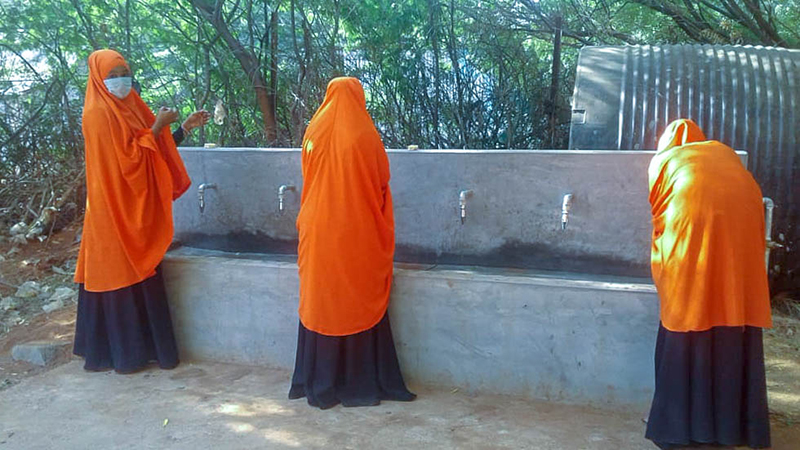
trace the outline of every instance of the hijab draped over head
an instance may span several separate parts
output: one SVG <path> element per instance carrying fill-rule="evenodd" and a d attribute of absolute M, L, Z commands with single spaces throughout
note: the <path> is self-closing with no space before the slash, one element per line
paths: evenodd
<path fill-rule="evenodd" d="M 91 54 L 88 60 L 89 72 L 82 122 L 85 145 L 87 196 L 83 233 L 75 277 L 75 282 L 84 284 L 85 290 L 98 292 L 115 290 L 135 284 L 153 276 L 173 238 L 172 202 L 185 192 L 191 184 L 168 127 L 164 127 L 157 137 L 150 130 L 156 118 L 134 90 L 123 99 L 118 99 L 107 90 L 104 80 L 112 69 L 118 66 L 128 66 L 123 57 L 113 50 L 99 50 Z"/>
<path fill-rule="evenodd" d="M 689 119 L 678 119 L 669 124 L 659 140 L 657 148 L 658 152 L 663 152 L 672 148 L 682 146 L 691 143 L 706 141 L 706 136 L 695 122 Z"/>
<path fill-rule="evenodd" d="M 335 78 L 329 83 L 324 101 L 313 117 L 304 136 L 302 153 L 303 187 L 300 212 L 297 221 L 299 236 L 298 262 L 300 277 L 300 319 L 306 328 L 324 335 L 339 336 L 354 334 L 371 328 L 381 320 L 386 312 L 392 280 L 394 245 L 394 225 L 391 193 L 389 187 L 390 172 L 388 158 L 378 133 L 367 111 L 363 89 L 357 78 Z"/>
<path fill-rule="evenodd" d="M 768 282 L 764 261 L 765 241 L 764 213 L 760 188 L 732 149 L 717 141 L 708 141 L 698 126 L 691 120 L 682 119 L 671 123 L 659 141 L 658 150 L 649 167 L 650 200 L 653 222 L 653 234 L 651 258 L 652 274 L 660 295 L 662 324 L 670 331 L 703 331 L 718 326 L 743 326 L 770 327 L 771 323 Z"/>

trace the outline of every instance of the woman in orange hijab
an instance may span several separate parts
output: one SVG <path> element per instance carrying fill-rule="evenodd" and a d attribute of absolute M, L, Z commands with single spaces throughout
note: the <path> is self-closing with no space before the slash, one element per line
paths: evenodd
<path fill-rule="evenodd" d="M 98 50 L 88 58 L 89 74 L 82 123 L 85 146 L 87 197 L 82 239 L 74 281 L 79 284 L 79 298 L 74 353 L 85 358 L 85 370 L 113 370 L 123 373 L 137 371 L 154 360 L 164 369 L 174 368 L 179 363 L 164 286 L 159 265 L 173 238 L 172 202 L 185 192 L 191 184 L 170 132 L 169 125 L 177 119 L 177 112 L 163 107 L 155 117 L 137 93 L 131 91 L 131 71 L 121 54 L 111 50 Z"/>
<path fill-rule="evenodd" d="M 661 320 L 655 352 L 655 392 L 645 436 L 663 449 L 698 445 L 770 447 L 770 440 L 762 335 L 762 328 L 771 326 L 770 300 L 765 262 L 765 227 L 761 191 L 734 151 L 718 141 L 708 141 L 698 126 L 690 120 L 682 119 L 670 124 L 661 139 L 649 169 L 650 200 L 653 220 L 652 273 L 660 298 Z"/>
<path fill-rule="evenodd" d="M 345 406 L 366 406 L 379 404 L 381 400 L 411 401 L 416 397 L 406 389 L 399 367 L 387 312 L 393 272 L 394 226 L 388 157 L 367 110 L 363 88 L 356 78 L 336 78 L 329 83 L 324 101 L 311 120 L 303 140 L 302 165 L 304 184 L 297 226 L 299 232 L 300 320 L 295 370 L 289 395 L 290 400 L 306 396 L 310 405 L 326 409 L 341 403 Z"/>

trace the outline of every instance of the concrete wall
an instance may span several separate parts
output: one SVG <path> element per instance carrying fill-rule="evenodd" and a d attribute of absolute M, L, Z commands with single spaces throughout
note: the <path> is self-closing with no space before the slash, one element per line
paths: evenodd
<path fill-rule="evenodd" d="M 645 280 L 487 268 L 408 266 L 397 268 L 390 312 L 397 348 L 406 380 L 417 383 L 570 402 L 605 404 L 647 404 L 652 393 L 653 353 L 658 321 L 658 302 L 654 287 Z M 251 255 L 245 257 L 193 249 L 180 249 L 168 254 L 163 265 L 181 357 L 289 368 L 293 368 L 297 334 L 298 276 L 294 257 Z"/>
<path fill-rule="evenodd" d="M 615 151 L 419 151 L 389 150 L 395 210 L 397 261 L 547 269 L 594 273 L 647 276 L 648 271 L 651 228 L 646 173 L 652 153 Z M 285 215 L 278 214 L 277 188 L 282 184 L 293 184 L 301 189 L 300 151 L 289 149 L 185 149 L 181 151 L 194 184 L 191 192 L 175 203 L 176 238 L 189 246 L 232 251 L 254 251 L 270 253 L 294 253 L 296 244 L 295 218 L 299 207 L 299 195 L 288 193 Z M 568 193 L 575 195 L 572 213 L 567 230 L 561 231 L 560 218 L 562 196 Z M 466 224 L 462 225 L 458 215 L 458 194 L 461 189 L 474 189 L 474 196 L 468 203 Z M 207 192 L 207 206 L 204 214 L 199 213 L 196 188 L 202 182 L 215 182 L 219 189 Z"/>

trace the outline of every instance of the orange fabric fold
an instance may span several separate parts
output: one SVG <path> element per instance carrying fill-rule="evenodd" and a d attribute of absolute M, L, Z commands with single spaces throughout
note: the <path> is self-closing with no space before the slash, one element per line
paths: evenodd
<path fill-rule="evenodd" d="M 306 328 L 324 335 L 339 336 L 354 334 L 371 328 L 381 320 L 387 309 L 392 281 L 394 246 L 394 226 L 392 200 L 389 184 L 390 174 L 388 158 L 378 133 L 366 109 L 364 90 L 356 78 L 336 78 L 329 83 L 324 101 L 311 120 L 303 139 L 302 166 L 304 184 L 297 224 L 299 235 L 298 263 L 300 278 L 300 319 Z"/>
<path fill-rule="evenodd" d="M 717 141 L 707 141 L 699 127 L 693 121 L 682 119 L 670 124 L 659 142 L 659 148 L 649 167 L 650 204 L 652 208 L 653 228 L 651 261 L 652 273 L 660 298 L 661 321 L 667 329 L 678 332 L 703 331 L 718 326 L 741 326 L 770 327 L 772 323 L 767 273 L 764 261 L 765 247 L 765 220 L 760 188 L 732 149 Z"/>
<path fill-rule="evenodd" d="M 108 93 L 103 81 L 113 67 L 127 64 L 120 54 L 111 50 L 100 50 L 91 54 L 88 60 L 89 72 L 82 124 L 85 146 L 87 197 L 82 240 L 74 279 L 76 283 L 83 283 L 86 290 L 98 292 L 115 290 L 135 284 L 152 276 L 167 250 L 173 238 L 172 203 L 189 188 L 191 182 L 167 126 L 155 137 L 150 128 L 155 120 L 155 116 L 134 90 L 122 100 Z"/>

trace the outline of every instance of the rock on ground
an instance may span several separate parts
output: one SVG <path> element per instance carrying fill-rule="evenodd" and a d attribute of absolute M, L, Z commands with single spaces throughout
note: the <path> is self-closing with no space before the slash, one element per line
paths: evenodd
<path fill-rule="evenodd" d="M 64 308 L 65 304 L 64 301 L 59 299 L 59 300 L 54 301 L 49 303 L 42 306 L 43 311 L 48 314 L 54 311 Z"/>
<path fill-rule="evenodd" d="M 58 356 L 59 352 L 69 346 L 69 342 L 63 341 L 35 341 L 16 345 L 12 350 L 12 358 L 17 361 L 24 361 L 41 366 L 46 366 Z"/>
<path fill-rule="evenodd" d="M 41 287 L 38 282 L 32 281 L 27 281 L 20 286 L 17 290 L 15 296 L 19 298 L 30 298 L 37 297 L 42 291 Z"/>
<path fill-rule="evenodd" d="M 65 302 L 73 300 L 76 295 L 76 291 L 68 287 L 58 287 L 49 299 L 50 302 L 54 302 L 59 301 Z"/>
<path fill-rule="evenodd" d="M 10 242 L 15 243 L 13 244 L 23 245 L 27 243 L 27 240 L 24 235 L 16 235 L 10 238 Z"/>
<path fill-rule="evenodd" d="M 0 311 L 4 311 L 13 310 L 17 308 L 18 307 L 18 303 L 17 302 L 14 298 L 10 297 L 7 297 L 0 300 Z"/>

